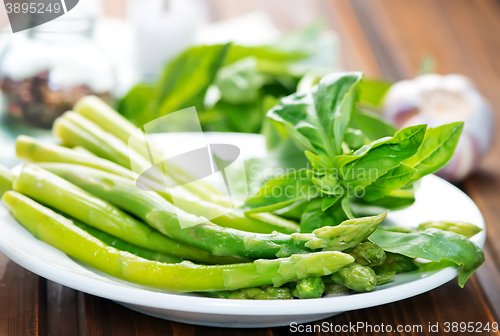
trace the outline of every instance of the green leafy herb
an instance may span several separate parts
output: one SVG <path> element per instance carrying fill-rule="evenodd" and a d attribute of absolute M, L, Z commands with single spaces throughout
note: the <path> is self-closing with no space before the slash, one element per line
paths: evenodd
<path fill-rule="evenodd" d="M 391 169 L 386 173 L 376 180 L 370 184 L 365 188 L 365 195 L 363 198 L 367 201 L 373 201 L 379 199 L 404 186 L 410 181 L 417 171 L 417 170 L 404 164 L 401 164 Z"/>
<path fill-rule="evenodd" d="M 386 93 L 392 85 L 392 83 L 386 81 L 375 79 L 363 78 L 358 87 L 359 88 L 358 99 L 360 103 L 365 104 L 371 105 L 376 107 L 380 106 Z"/>
<path fill-rule="evenodd" d="M 392 137 L 396 133 L 397 129 L 392 125 L 384 121 L 381 117 L 374 113 L 366 110 L 355 108 L 352 112 L 349 127 L 362 131 L 370 140 L 374 141 L 384 137 Z"/>
<path fill-rule="evenodd" d="M 379 229 L 370 236 L 370 240 L 381 246 L 386 251 L 396 253 L 412 258 L 421 258 L 437 262 L 444 260 L 453 261 L 456 265 L 460 266 L 460 270 L 458 278 L 459 285 L 463 287 L 468 279 L 472 274 L 484 261 L 484 255 L 481 249 L 475 244 L 463 235 L 436 229 L 428 229 L 420 233 L 402 233 L 387 231 Z"/>
<path fill-rule="evenodd" d="M 417 172 L 413 178 L 415 180 L 432 173 L 444 167 L 447 162 L 452 158 L 463 128 L 463 122 L 456 122 L 428 129 L 425 135 L 423 142 L 418 151 L 415 155 L 404 162 L 407 165 L 416 168 Z"/>
<path fill-rule="evenodd" d="M 274 179 L 264 184 L 264 185 L 255 196 L 249 198 L 246 202 L 245 207 L 251 209 L 247 211 L 247 213 L 270 212 L 283 208 L 297 201 L 311 198 L 315 196 L 319 193 L 313 183 L 308 178 L 306 170 L 299 170 Z"/>
<path fill-rule="evenodd" d="M 158 106 L 159 115 L 164 115 L 185 108 L 193 106 L 201 109 L 207 89 L 211 85 L 224 61 L 231 44 L 222 45 L 200 46 L 189 49 L 181 54 L 166 66 L 157 86 L 157 95 L 156 99 Z"/>
<path fill-rule="evenodd" d="M 397 132 L 394 137 L 380 140 L 362 147 L 351 155 L 338 156 L 335 160 L 341 170 L 343 182 L 346 185 L 353 187 L 365 187 L 384 175 L 390 170 L 396 168 L 404 160 L 412 156 L 417 152 L 425 134 L 426 125 L 418 125 L 405 128 Z"/>
<path fill-rule="evenodd" d="M 342 206 L 341 202 L 338 202 L 339 198 L 334 198 L 335 202 L 333 204 L 329 205 L 327 209 L 323 210 L 323 200 L 332 198 L 316 198 L 309 202 L 306 209 L 302 215 L 300 229 L 302 233 L 309 233 L 324 226 L 336 226 L 345 220 L 349 219 Z"/>
<path fill-rule="evenodd" d="M 312 93 L 296 94 L 283 98 L 279 104 L 269 111 L 268 117 L 284 124 L 290 135 L 308 150 L 316 154 L 334 157 L 341 153 L 341 146 L 345 130 L 349 122 L 350 116 L 354 101 L 355 87 L 361 78 L 362 73 L 335 73 L 325 76 L 315 88 Z"/>

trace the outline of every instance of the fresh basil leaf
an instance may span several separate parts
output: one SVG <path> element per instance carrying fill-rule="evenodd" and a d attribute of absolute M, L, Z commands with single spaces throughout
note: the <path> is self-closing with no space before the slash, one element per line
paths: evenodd
<path fill-rule="evenodd" d="M 327 154 L 327 150 L 318 150 L 315 148 L 324 148 L 323 140 L 316 128 L 317 120 L 313 105 L 313 99 L 311 95 L 306 93 L 296 93 L 280 99 L 280 102 L 267 113 L 268 117 L 284 125 L 285 128 L 290 136 L 306 149 L 312 152 L 319 152 L 322 156 Z"/>
<path fill-rule="evenodd" d="M 437 262 L 444 260 L 453 261 L 456 265 L 460 266 L 460 271 L 458 277 L 458 282 L 461 288 L 476 269 L 484 262 L 484 255 L 480 247 L 479 247 L 463 235 L 436 229 L 428 229 L 420 233 L 401 233 L 382 230 L 378 229 L 370 236 L 370 240 L 381 246 L 386 251 L 401 254 L 411 258 L 421 258 Z"/>
<path fill-rule="evenodd" d="M 264 118 L 262 126 L 261 133 L 266 139 L 266 146 L 268 150 L 271 150 L 285 142 L 291 139 L 288 134 L 283 124 L 280 123 L 272 119 L 268 118 Z M 274 106 L 275 104 L 271 105 Z"/>
<path fill-rule="evenodd" d="M 297 147 L 297 145 L 293 140 L 289 138 L 269 151 L 267 156 L 263 158 L 256 158 L 245 161 L 245 169 L 247 177 L 247 184 L 249 188 L 249 195 L 253 195 L 257 193 L 264 184 L 274 178 L 285 175 L 290 172 L 305 169 L 308 163 L 304 153 L 303 149 Z"/>
<path fill-rule="evenodd" d="M 313 172 L 310 177 L 315 186 L 317 186 L 320 191 L 325 195 L 336 196 L 336 197 L 344 195 L 344 189 L 337 177 L 336 173 L 328 173 L 324 175 L 317 177 Z M 334 170 L 331 171 L 335 172 Z"/>
<path fill-rule="evenodd" d="M 213 82 L 219 69 L 223 63 L 231 44 L 224 45 L 219 45 L 199 46 L 193 47 L 183 52 L 172 61 L 167 64 L 157 85 L 156 101 L 158 108 L 158 115 L 161 116 L 188 107 L 194 106 L 199 110 L 203 109 L 203 103 L 207 89 Z"/>
<path fill-rule="evenodd" d="M 312 89 L 316 113 L 321 124 L 319 128 L 322 132 L 324 137 L 333 138 L 334 144 L 334 153 L 339 155 L 342 151 L 342 144 L 345 131 L 349 122 L 354 102 L 356 85 L 362 79 L 362 73 L 355 72 L 349 73 L 334 73 L 323 77 L 318 84 Z"/>
<path fill-rule="evenodd" d="M 252 56 L 258 59 L 268 60 L 272 61 L 281 62 L 293 62 L 307 57 L 310 55 L 308 53 L 300 50 L 298 51 L 292 51 L 280 50 L 274 47 L 270 46 L 249 46 L 235 45 L 231 47 L 228 53 L 224 64 L 227 65 L 235 62 L 244 58 Z"/>
<path fill-rule="evenodd" d="M 346 220 L 350 218 L 345 214 L 341 201 L 337 202 L 326 210 L 324 211 L 322 210 L 323 200 L 322 198 L 315 198 L 309 202 L 308 206 L 304 212 L 301 218 L 300 223 L 300 233 L 308 233 L 312 232 L 316 229 L 326 226 L 335 226 Z"/>
<path fill-rule="evenodd" d="M 264 117 L 259 100 L 246 104 L 233 104 L 221 99 L 209 110 L 203 111 L 200 115 L 200 121 L 205 128 L 206 129 L 211 130 L 212 124 L 205 122 L 206 118 L 202 116 L 212 113 L 217 113 L 223 117 L 217 121 L 217 127 L 215 130 L 223 128 L 229 131 L 244 133 L 259 133 Z"/>
<path fill-rule="evenodd" d="M 154 118 L 154 112 L 155 106 L 151 105 L 153 101 L 155 92 L 155 87 L 147 84 L 138 84 L 131 89 L 120 102 L 118 109 L 121 114 L 138 126 L 143 126 L 145 120 L 150 120 Z"/>
<path fill-rule="evenodd" d="M 370 141 L 364 134 L 361 130 L 356 129 L 348 128 L 345 133 L 344 137 L 344 141 L 350 149 L 355 151 L 362 147 L 364 145 L 368 144 Z"/>
<path fill-rule="evenodd" d="M 327 171 L 333 168 L 333 164 L 331 159 L 329 157 L 316 155 L 315 154 L 311 152 L 306 150 L 305 154 L 308 160 L 311 164 L 314 170 L 318 171 L 320 173 L 322 172 L 323 174 Z"/>
<path fill-rule="evenodd" d="M 321 206 L 322 211 L 325 211 L 336 203 L 341 199 L 340 197 L 328 196 L 322 198 L 322 208 Z"/>
<path fill-rule="evenodd" d="M 363 78 L 358 86 L 358 98 L 359 102 L 377 107 L 381 106 L 384 97 L 386 93 L 392 85 L 392 83 L 387 81 L 370 78 Z"/>
<path fill-rule="evenodd" d="M 300 221 L 300 219 L 302 216 L 308 205 L 308 200 L 304 199 L 304 200 L 297 201 L 286 207 L 278 210 L 273 213 L 277 215 L 278 215 L 284 218 L 296 221 Z"/>
<path fill-rule="evenodd" d="M 385 137 L 392 137 L 396 133 L 397 129 L 392 125 L 383 120 L 380 116 L 375 113 L 365 110 L 357 108 L 354 108 L 351 114 L 351 118 L 349 123 L 349 127 L 361 130 L 369 139 L 373 141 Z"/>
<path fill-rule="evenodd" d="M 292 137 L 308 150 L 318 155 L 328 156 L 332 158 L 341 152 L 341 146 L 345 129 L 349 121 L 350 112 L 353 104 L 355 86 L 361 77 L 361 73 L 333 73 L 322 78 L 318 85 L 314 87 L 312 93 L 298 93 L 285 97 L 273 108 L 268 112 L 267 116 L 284 124 L 291 137 Z"/>
<path fill-rule="evenodd" d="M 292 172 L 286 175 L 276 178 L 265 183 L 256 195 L 248 198 L 243 208 L 248 211 L 245 212 L 247 213 L 272 212 L 285 207 L 295 202 L 302 200 L 307 200 L 318 196 L 319 192 L 309 178 L 308 173 L 305 169 Z"/>
<path fill-rule="evenodd" d="M 348 219 L 355 219 L 356 217 L 352 212 L 352 211 L 350 208 L 350 197 L 344 197 L 341 201 L 341 205 L 344 212 Z"/>
<path fill-rule="evenodd" d="M 373 201 L 381 198 L 389 194 L 393 191 L 403 187 L 410 181 L 417 171 L 416 169 L 408 166 L 404 164 L 401 164 L 396 167 L 391 169 L 386 173 L 376 180 L 367 186 L 364 190 L 365 195 L 363 197 L 364 200 L 369 201 Z"/>
<path fill-rule="evenodd" d="M 406 165 L 413 167 L 417 169 L 417 173 L 414 175 L 413 180 L 417 180 L 424 176 L 435 172 L 445 166 L 448 161 L 452 158 L 463 128 L 463 122 L 455 122 L 449 124 L 443 125 L 435 128 L 431 128 L 426 131 L 425 137 L 418 151 L 415 155 L 404 161 Z"/>
<path fill-rule="evenodd" d="M 219 70 L 215 83 L 219 89 L 221 94 L 221 99 L 229 103 L 236 104 L 246 104 L 251 103 L 259 99 L 260 89 L 265 81 L 265 77 L 257 71 L 257 60 L 253 57 L 249 57 L 224 67 Z"/>
<path fill-rule="evenodd" d="M 343 155 L 336 158 L 337 165 L 340 169 L 340 173 L 343 184 L 352 188 L 361 187 L 365 187 L 370 184 L 390 170 L 396 167 L 403 161 L 415 154 L 421 144 L 425 134 L 426 125 L 418 125 L 405 128 L 399 131 L 391 138 L 384 138 L 362 147 L 351 155 Z"/>

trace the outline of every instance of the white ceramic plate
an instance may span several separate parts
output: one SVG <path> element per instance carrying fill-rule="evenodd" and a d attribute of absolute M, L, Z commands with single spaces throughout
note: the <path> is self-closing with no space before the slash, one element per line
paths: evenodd
<path fill-rule="evenodd" d="M 193 324 L 222 327 L 267 327 L 288 325 L 292 322 L 303 323 L 329 317 L 341 312 L 375 306 L 400 300 L 420 294 L 435 288 L 453 279 L 457 274 L 457 269 L 452 267 L 437 271 L 425 273 L 409 273 L 397 275 L 394 282 L 381 286 L 372 292 L 318 299 L 274 301 L 213 299 L 188 295 L 171 294 L 155 290 L 150 290 L 134 284 L 117 279 L 95 270 L 73 259 L 56 249 L 36 239 L 14 219 L 2 204 L 0 208 L 0 251 L 19 265 L 43 277 L 74 289 L 115 301 L 134 310 L 165 319 Z M 417 202 L 407 209 L 390 213 L 388 219 L 400 226 L 414 226 L 429 220 L 461 220 L 473 223 L 483 228 L 482 232 L 471 239 L 482 248 L 486 237 L 484 221 L 480 212 L 471 199 L 457 188 L 436 176 L 428 176 L 422 179 L 421 186 L 416 195 Z M 250 146 L 255 153 L 256 144 L 263 151 L 262 141 L 255 136 L 230 134 L 225 143 L 237 143 L 245 154 L 245 146 Z"/>

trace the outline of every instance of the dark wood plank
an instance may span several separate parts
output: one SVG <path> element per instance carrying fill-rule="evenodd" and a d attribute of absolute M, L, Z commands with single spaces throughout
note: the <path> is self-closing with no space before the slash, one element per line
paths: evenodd
<path fill-rule="evenodd" d="M 47 323 L 48 335 L 53 336 L 59 336 L 76 335 L 79 329 L 78 320 L 78 311 L 77 292 L 74 290 L 51 281 L 47 281 Z"/>
<path fill-rule="evenodd" d="M 352 332 L 335 332 L 335 325 L 344 326 L 355 325 L 360 322 L 373 326 L 379 326 L 383 324 L 396 330 L 398 325 L 411 327 L 414 332 L 396 333 L 391 334 L 420 335 L 443 334 L 446 322 L 474 322 L 475 326 L 490 324 L 498 321 L 485 300 L 476 278 L 472 277 L 463 289 L 459 287 L 455 280 L 437 289 L 409 299 L 377 307 L 349 312 L 321 321 L 307 324 L 303 327 L 315 328 L 320 331 L 325 331 L 324 327 L 333 329 L 332 335 L 371 335 L 370 330 L 365 328 Z M 133 335 L 262 335 L 276 335 L 291 334 L 293 330 L 290 326 L 268 329 L 264 328 L 258 329 L 215 328 L 196 326 L 162 320 L 131 311 L 111 301 L 85 294 L 85 310 L 87 317 L 86 327 L 88 335 L 124 336 Z M 429 325 L 435 326 L 437 322 L 439 326 L 439 333 L 429 333 Z M 487 335 L 500 335 L 500 333 L 491 330 L 480 333 Z M 478 334 L 476 333 L 458 333 L 462 334 Z"/>
<path fill-rule="evenodd" d="M 5 336 L 28 335 L 45 335 L 47 331 L 46 318 L 46 281 L 43 279 L 19 266 L 0 253 L 0 335 Z"/>

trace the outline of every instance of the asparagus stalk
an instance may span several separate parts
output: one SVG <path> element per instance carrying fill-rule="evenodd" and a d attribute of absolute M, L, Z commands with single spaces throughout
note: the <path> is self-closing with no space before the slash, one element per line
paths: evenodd
<path fill-rule="evenodd" d="M 113 109 L 107 104 L 96 96 L 87 96 L 80 99 L 74 106 L 74 111 L 80 114 L 98 125 L 107 132 L 113 134 L 127 144 L 129 137 L 138 128 Z"/>
<path fill-rule="evenodd" d="M 355 258 L 355 262 L 363 266 L 368 266 L 373 267 L 382 265 L 386 259 L 386 254 L 384 250 L 378 245 L 374 243 L 370 242 L 365 242 L 356 246 L 353 250 L 348 253 Z"/>
<path fill-rule="evenodd" d="M 414 263 L 413 259 L 399 254 L 389 252 L 385 252 L 386 256 L 385 262 L 380 265 L 374 268 L 377 273 L 390 272 L 403 273 L 411 271 L 418 269 L 417 265 Z"/>
<path fill-rule="evenodd" d="M 425 231 L 426 229 L 433 228 L 440 229 L 444 231 L 449 231 L 466 236 L 468 238 L 470 238 L 483 230 L 475 225 L 467 222 L 459 221 L 430 221 L 421 224 L 417 227 L 419 231 Z"/>
<path fill-rule="evenodd" d="M 59 249 L 70 256 L 108 274 L 125 280 L 144 285 L 178 292 L 195 291 L 207 291 L 234 290 L 242 288 L 270 285 L 280 286 L 285 283 L 310 277 L 326 276 L 338 270 L 354 260 L 350 255 L 334 251 L 300 255 L 295 255 L 288 258 L 269 260 L 257 260 L 253 262 L 229 265 L 223 265 L 203 266 L 184 261 L 178 264 L 170 264 L 147 260 L 109 246 L 77 227 L 69 220 L 23 195 L 13 191 L 7 191 L 2 199 L 17 220 L 39 239 Z"/>
<path fill-rule="evenodd" d="M 83 154 L 87 154 L 92 156 L 94 157 L 98 157 L 95 154 L 88 150 L 83 147 L 79 146 L 76 146 L 72 148 L 73 150 Z"/>
<path fill-rule="evenodd" d="M 113 162 L 94 156 L 84 155 L 80 152 L 54 144 L 48 143 L 25 135 L 21 135 L 16 140 L 16 152 L 18 157 L 33 162 L 57 162 L 83 165 L 119 175 L 131 179 L 135 179 L 136 175 L 131 171 Z"/>
<path fill-rule="evenodd" d="M 283 287 L 264 286 L 264 287 L 245 288 L 233 291 L 226 291 L 210 292 L 206 293 L 207 296 L 215 298 L 234 299 L 245 299 L 268 300 L 272 300 L 293 299 L 289 288 Z"/>
<path fill-rule="evenodd" d="M 307 278 L 299 281 L 294 289 L 293 288 L 292 294 L 294 297 L 298 297 L 300 299 L 305 299 L 320 298 L 323 294 L 325 290 L 325 286 L 324 282 L 322 278 Z"/>
<path fill-rule="evenodd" d="M 215 223 L 225 227 L 229 227 L 246 231 L 262 233 L 271 233 L 275 231 L 286 233 L 298 232 L 298 225 L 293 222 L 286 220 L 270 214 L 255 214 L 255 216 L 248 216 L 238 209 L 229 209 L 214 203 L 204 201 L 189 193 L 182 190 L 176 189 L 172 191 L 159 191 L 157 186 L 151 186 L 155 191 L 167 200 L 172 202 L 172 197 L 171 192 L 173 192 L 178 203 L 182 206 L 182 209 L 198 216 L 209 217 L 213 217 L 216 213 Z M 131 180 L 136 179 L 136 174 L 127 169 L 107 160 L 91 156 L 83 155 L 73 150 L 53 144 L 48 143 L 26 136 L 18 136 L 16 143 L 16 149 L 18 156 L 29 161 L 40 162 L 40 161 L 61 162 L 86 166 L 125 177 Z M 40 166 L 44 167 L 62 176 L 69 170 L 76 169 L 78 170 L 78 166 L 51 163 L 47 164 L 41 163 Z M 155 183 L 146 179 L 142 179 L 143 183 L 148 181 L 154 185 Z"/>
<path fill-rule="evenodd" d="M 0 197 L 5 192 L 12 189 L 12 184 L 14 180 L 15 177 L 10 170 L 6 167 L 2 165 L 0 165 Z"/>
<path fill-rule="evenodd" d="M 149 169 L 153 164 L 149 159 L 147 159 L 132 148 L 130 148 L 122 141 L 112 134 L 105 131 L 93 122 L 74 112 L 70 111 L 63 114 L 54 124 L 54 131 L 65 143 L 71 147 L 79 145 L 84 147 L 102 157 L 134 171 L 142 173 Z M 181 173 L 180 168 L 168 165 L 165 171 L 157 170 L 153 172 L 149 171 L 151 178 L 171 186 L 182 184 L 186 189 L 205 200 L 214 202 L 226 206 L 230 206 L 231 202 L 225 197 L 213 189 L 208 190 L 198 181 L 195 183 L 186 183 L 194 180 Z M 96 149 L 94 143 L 100 143 L 100 148 Z M 86 137 L 83 137 L 78 133 L 84 133 Z M 74 127 L 78 128 L 78 132 Z"/>
<path fill-rule="evenodd" d="M 388 283 L 394 279 L 395 277 L 396 272 L 394 271 L 390 272 L 376 272 L 377 278 L 377 286 L 382 285 Z"/>
<path fill-rule="evenodd" d="M 71 147 L 77 146 L 81 146 L 89 150 L 99 156 L 116 163 L 130 170 L 133 166 L 141 172 L 146 170 L 151 167 L 151 163 L 139 154 L 133 150 L 129 149 L 127 145 L 111 134 L 104 131 L 95 124 L 82 116 L 69 110 L 56 120 L 53 128 L 55 135 L 61 138 L 65 144 Z M 79 138 L 71 136 L 70 132 L 60 132 L 66 128 L 78 129 L 80 133 L 86 135 L 84 139 L 90 139 L 93 141 L 83 141 Z M 99 148 L 96 148 L 94 144 L 97 144 Z"/>
<path fill-rule="evenodd" d="M 107 245 L 111 246 L 119 250 L 128 252 L 148 260 L 153 260 L 166 263 L 178 263 L 182 261 L 182 259 L 169 255 L 162 253 L 149 250 L 136 246 L 106 233 L 93 227 L 87 225 L 83 223 L 72 218 L 71 221 L 77 226 L 81 229 L 87 232 Z"/>
<path fill-rule="evenodd" d="M 168 254 L 181 258 L 206 263 L 224 263 L 241 262 L 241 259 L 216 257 L 205 251 L 179 242 L 152 229 L 147 225 L 126 214 L 112 205 L 90 194 L 59 177 L 50 173 L 35 165 L 26 164 L 19 175 L 14 181 L 14 189 L 46 205 L 63 212 L 87 224 L 116 237 L 143 248 Z"/>
<path fill-rule="evenodd" d="M 355 219 L 346 221 L 335 227 L 322 227 L 309 234 L 294 233 L 290 235 L 276 233 L 270 234 L 257 234 L 218 226 L 202 218 L 187 213 L 171 204 L 157 194 L 138 189 L 133 182 L 119 176 L 83 167 L 60 170 L 46 166 L 72 183 L 89 192 L 133 214 L 161 232 L 175 239 L 222 256 L 236 256 L 252 258 L 266 258 L 285 257 L 297 253 L 307 253 L 320 250 L 335 250 L 342 251 L 353 247 L 363 241 L 377 228 L 379 223 L 385 218 L 386 212 L 378 216 Z M 185 229 L 181 227 L 180 223 L 184 223 Z"/>
<path fill-rule="evenodd" d="M 331 282 L 327 283 L 325 283 L 325 289 L 324 294 L 330 296 L 337 295 L 341 295 L 348 294 L 346 293 L 350 290 L 346 286 L 339 284 Z"/>
<path fill-rule="evenodd" d="M 133 133 L 137 131 L 137 127 L 108 105 L 96 96 L 87 96 L 80 99 L 74 106 L 74 111 L 79 114 L 90 120 L 107 132 L 112 134 L 126 144 L 130 143 L 129 140 Z M 181 169 L 173 165 L 169 165 L 168 168 L 175 178 L 184 181 L 193 179 Z M 220 192 L 209 184 L 202 181 L 198 181 L 198 187 L 202 188 L 204 193 L 217 194 Z M 144 146 L 139 146 L 139 143 L 132 141 L 130 144 L 134 150 L 141 154 L 144 158 L 149 159 L 149 153 L 147 153 Z M 150 150 L 156 154 L 160 151 L 150 143 Z"/>
<path fill-rule="evenodd" d="M 240 209 L 229 209 L 214 203 L 204 201 L 192 194 L 181 189 L 176 188 L 174 192 L 176 200 L 181 200 L 180 204 L 183 210 L 199 216 L 212 218 L 214 214 L 223 214 L 222 216 L 218 215 L 214 222 L 219 225 L 252 232 L 265 233 L 270 233 L 274 231 L 285 233 L 299 232 L 299 227 L 294 222 L 282 219 L 280 217 L 270 214 L 254 214 L 251 216 L 245 215 Z M 98 157 L 85 155 L 73 150 L 27 136 L 21 135 L 16 139 L 16 150 L 18 157 L 34 162 L 54 162 L 76 164 L 112 173 L 132 180 L 136 180 L 137 174 L 113 162 Z M 171 203 L 172 197 L 169 190 L 160 191 L 156 182 L 146 179 L 141 179 L 142 181 L 151 183 L 151 188 Z M 63 174 L 65 169 L 74 169 L 75 167 L 66 167 L 63 165 L 56 170 Z M 59 165 L 47 164 L 47 168 L 53 166 L 55 170 Z"/>
<path fill-rule="evenodd" d="M 196 180 L 196 184 L 188 183 L 191 179 L 182 174 L 182 170 L 169 164 L 168 168 L 169 174 L 159 172 L 150 176 L 152 184 L 159 182 L 169 186 L 177 185 L 178 182 L 183 183 L 186 190 L 182 188 L 175 188 L 182 193 L 181 198 L 187 198 L 186 201 L 191 211 L 196 211 L 197 215 L 202 216 L 215 212 L 228 214 L 231 218 L 221 217 L 221 225 L 238 225 L 238 221 L 242 225 L 251 224 L 250 228 L 245 228 L 241 226 L 235 226 L 235 228 L 267 233 L 273 230 L 286 233 L 297 232 L 299 228 L 292 222 L 271 214 L 253 214 L 247 217 L 240 211 L 229 212 L 218 209 L 217 205 L 232 208 L 231 202 L 208 184 L 204 184 Z M 89 149 L 98 155 L 125 167 L 135 166 L 139 171 L 144 171 L 151 166 L 150 162 L 111 134 L 104 131 L 90 121 L 74 112 L 67 112 L 54 123 L 54 132 L 66 143 L 72 146 L 76 143 Z M 160 191 L 160 194 L 170 201 L 171 199 L 169 193 Z M 196 206 L 200 197 L 205 203 Z M 276 227 L 270 227 L 261 222 L 266 222 Z M 249 217 L 258 220 L 251 223 Z M 256 229 L 249 229 L 254 225 Z M 129 154 L 131 159 L 127 162 Z"/>
<path fill-rule="evenodd" d="M 350 289 L 360 292 L 371 291 L 377 284 L 377 276 L 375 272 L 372 268 L 365 266 L 360 265 L 356 263 L 351 264 L 341 269 L 337 272 L 333 274 L 331 278 L 334 282 L 345 286 Z"/>
<path fill-rule="evenodd" d="M 412 233 L 425 231 L 427 229 L 433 228 L 442 230 L 452 232 L 466 236 L 468 238 L 470 238 L 483 230 L 481 228 L 471 223 L 460 221 L 429 221 L 420 224 L 417 228 L 407 227 L 385 227 L 384 230 L 403 233 Z"/>

